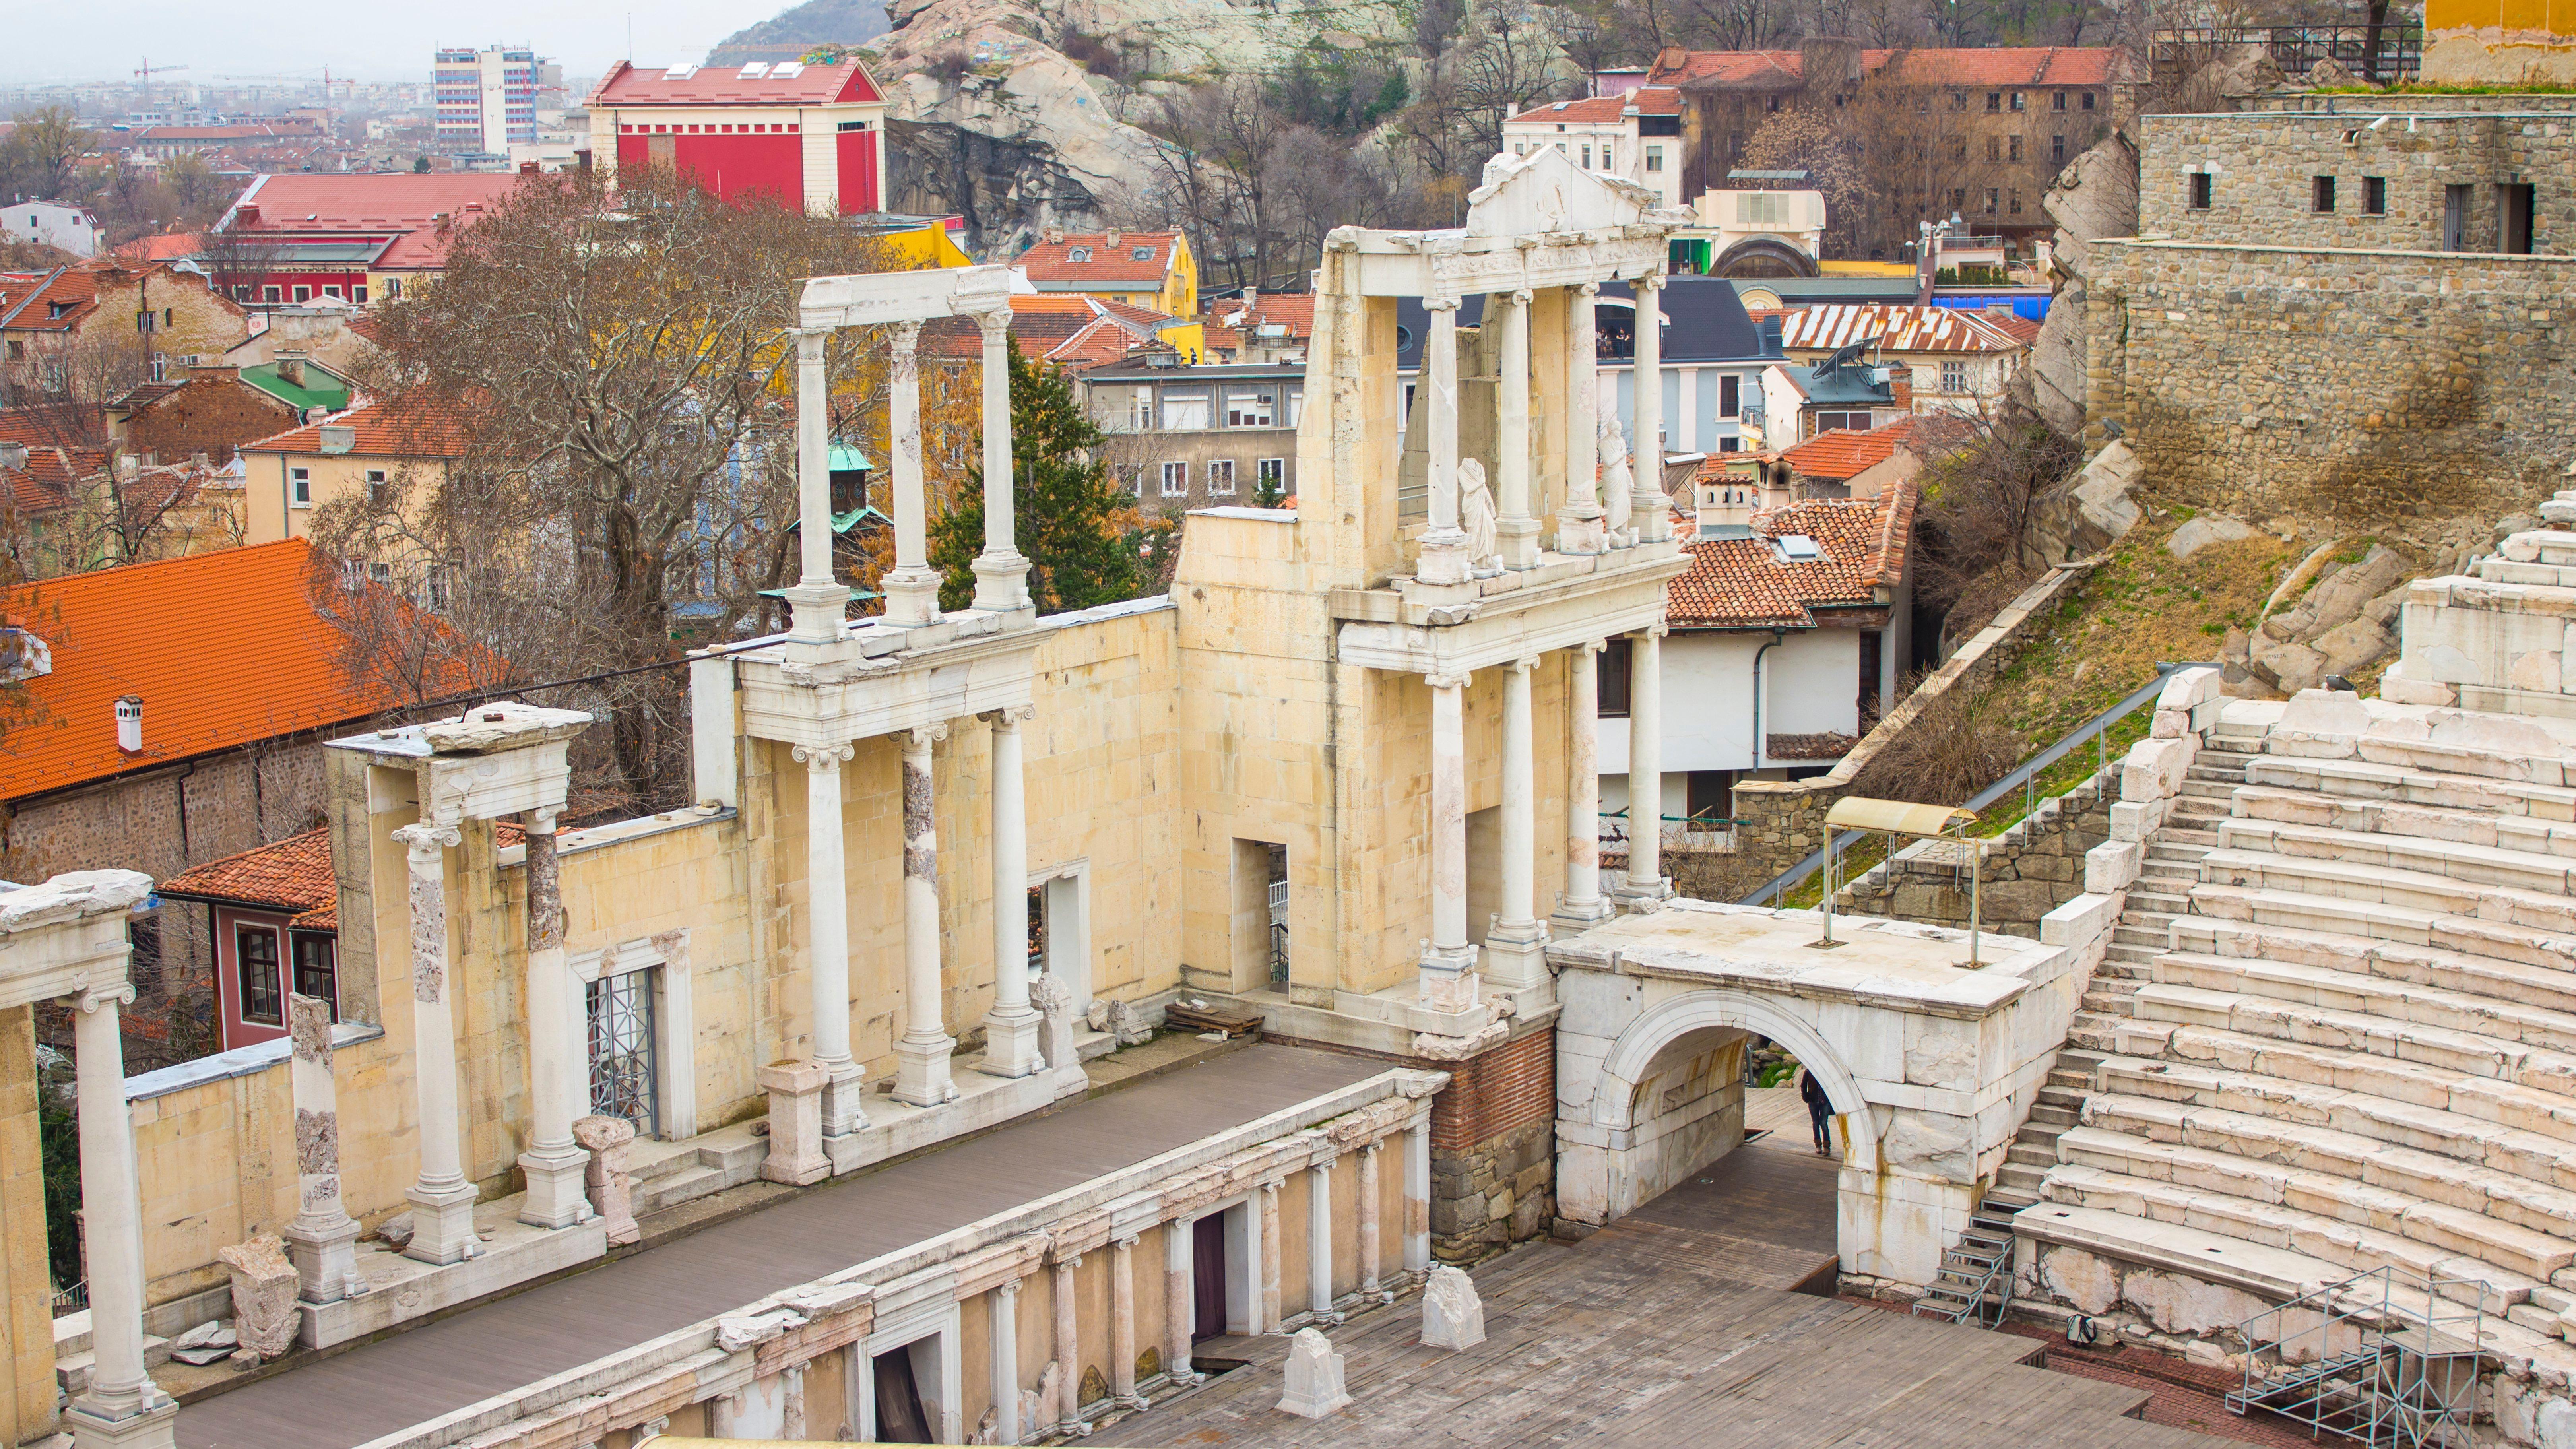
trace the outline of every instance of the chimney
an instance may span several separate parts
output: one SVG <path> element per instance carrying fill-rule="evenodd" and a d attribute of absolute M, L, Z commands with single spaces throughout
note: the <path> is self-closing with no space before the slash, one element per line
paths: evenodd
<path fill-rule="evenodd" d="M 1113 228 L 1104 233 L 1104 247 L 1112 249 L 1116 248 L 1120 243 L 1121 232 Z"/>
<path fill-rule="evenodd" d="M 235 230 L 257 228 L 262 215 L 259 208 L 255 203 L 243 203 L 235 208 Z"/>
<path fill-rule="evenodd" d="M 143 701 L 137 696 L 124 696 L 116 700 L 113 705 L 118 749 L 129 754 L 139 754 L 143 748 L 142 733 Z"/>
<path fill-rule="evenodd" d="M 116 465 L 116 469 L 120 482 L 133 483 L 139 475 L 140 461 L 131 454 L 118 457 Z"/>
<path fill-rule="evenodd" d="M 345 455 L 354 449 L 354 426 L 325 424 L 319 430 L 319 449 L 324 455 Z"/>
<path fill-rule="evenodd" d="M 11 441 L 0 441 L 0 471 L 25 471 L 28 464 L 28 448 L 23 442 Z"/>
<path fill-rule="evenodd" d="M 1064 232 L 1059 228 L 1046 228 L 1042 234 L 1045 241 L 1049 244 L 1061 244 L 1064 239 Z"/>
<path fill-rule="evenodd" d="M 1785 460 L 1775 459 L 1764 466 L 1759 506 L 1764 511 L 1788 506 L 1792 502 L 1791 485 L 1793 470 Z"/>
<path fill-rule="evenodd" d="M 1889 364 L 1887 368 L 1892 405 L 1902 413 L 1908 414 L 1912 413 L 1912 367 L 1901 362 Z"/>
<path fill-rule="evenodd" d="M 1750 537 L 1750 524 L 1754 508 L 1755 491 L 1751 479 L 1731 475 L 1699 481 L 1696 513 L 1697 535 L 1700 539 L 1731 537 Z"/>

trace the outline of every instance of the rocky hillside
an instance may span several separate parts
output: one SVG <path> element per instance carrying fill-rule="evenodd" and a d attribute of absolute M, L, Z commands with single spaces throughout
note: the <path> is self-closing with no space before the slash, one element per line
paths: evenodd
<path fill-rule="evenodd" d="M 892 28 L 883 0 L 808 0 L 768 20 L 740 29 L 710 50 L 705 62 L 712 67 L 778 59 L 780 50 L 826 44 L 861 46 L 877 40 Z"/>

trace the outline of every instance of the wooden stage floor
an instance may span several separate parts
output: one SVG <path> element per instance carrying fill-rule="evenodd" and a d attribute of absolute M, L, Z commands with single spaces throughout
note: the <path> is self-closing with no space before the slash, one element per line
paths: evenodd
<path fill-rule="evenodd" d="M 1387 1449 L 1564 1444 L 1749 1449 L 2216 1449 L 2223 1441 L 2130 1418 L 2150 1393 L 2027 1366 L 2044 1344 L 1815 1295 L 1831 1284 L 1835 1167 L 1809 1153 L 1802 1110 L 1794 1138 L 1741 1148 L 1631 1216 L 1575 1244 L 1533 1243 L 1475 1269 L 1489 1340 L 1460 1354 L 1421 1347 L 1419 1300 L 1411 1297 L 1331 1331 L 1355 1403 L 1332 1418 L 1311 1422 L 1277 1411 L 1285 1337 L 1211 1339 L 1201 1351 L 1249 1364 L 1102 1431 L 1100 1443 L 1133 1446 L 1383 1446 Z"/>
<path fill-rule="evenodd" d="M 176 1430 L 181 1449 L 346 1449 L 900 1248 L 1375 1075 L 1384 1062 L 1267 1044 L 1227 1053 L 764 1208 L 667 1243 L 184 1407 Z"/>

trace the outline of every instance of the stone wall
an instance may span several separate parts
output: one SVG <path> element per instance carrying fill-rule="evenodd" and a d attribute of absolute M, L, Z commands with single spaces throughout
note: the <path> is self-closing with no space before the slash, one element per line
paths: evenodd
<path fill-rule="evenodd" d="M 2143 117 L 2137 235 L 2161 240 L 2427 251 L 2442 251 L 2446 186 L 2467 185 L 2470 205 L 2462 246 L 2472 252 L 2498 251 L 2496 184 L 2535 182 L 2534 244 L 2540 252 L 2566 255 L 2576 241 L 2576 190 L 2551 182 L 2576 162 L 2576 125 L 2523 112 L 2495 114 L 2464 107 L 2378 121 L 2383 112 L 2348 108 L 2338 113 L 2276 111 L 2221 115 L 2162 115 Z M 2314 208 L 2313 178 L 2334 178 L 2334 209 L 2323 213 Z M 2365 211 L 2365 178 L 2385 182 L 2385 214 Z M 2210 174 L 2210 206 L 2190 207 L 2192 173 Z"/>
<path fill-rule="evenodd" d="M 1735 899 L 1757 888 L 1823 845 L 1823 816 L 1842 798 L 1870 760 L 1910 726 L 1922 710 L 1951 689 L 1979 690 L 2016 657 L 2031 623 L 2047 619 L 2058 602 L 2089 572 L 2089 564 L 2057 567 L 2020 594 L 1890 714 L 1828 774 L 1800 781 L 1746 781 L 1735 788 L 1738 853 L 1721 859 L 1731 868 L 1718 890 L 1692 891 L 1693 881 L 1682 881 L 1684 891 L 1712 899 Z"/>
<path fill-rule="evenodd" d="M 2088 310 L 2088 445 L 2125 435 L 2165 497 L 2270 521 L 2287 517 L 2429 544 L 2448 518 L 2509 514 L 2576 450 L 2576 340 L 2568 297 L 2576 282 L 2576 258 L 2339 250 L 2130 239 L 2095 243 Z"/>
<path fill-rule="evenodd" d="M 1981 924 L 1997 932 L 2036 938 L 2042 917 L 2085 891 L 2084 853 L 2110 838 L 2110 809 L 2116 797 L 2120 765 L 2111 765 L 2057 798 L 2041 801 L 2030 815 L 1991 841 L 1984 858 L 1977 904 Z M 1912 844 L 1836 893 L 1836 910 L 1964 928 L 1970 921 L 1970 893 L 1963 852 L 1947 841 L 1925 840 Z"/>
<path fill-rule="evenodd" d="M 1452 1081 L 1433 1101 L 1431 1224 L 1434 1255 L 1443 1261 L 1470 1261 L 1546 1232 L 1555 1218 L 1554 1192 L 1555 1030 L 1544 1025 L 1451 1068 Z"/>

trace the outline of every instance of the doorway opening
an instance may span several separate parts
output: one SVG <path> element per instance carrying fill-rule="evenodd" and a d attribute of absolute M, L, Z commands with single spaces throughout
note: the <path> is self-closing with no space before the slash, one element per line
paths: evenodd
<path fill-rule="evenodd" d="M 915 1371 L 914 1350 L 919 1345 L 909 1345 L 872 1356 L 876 1427 L 875 1438 L 878 1443 L 936 1443 Z"/>
<path fill-rule="evenodd" d="M 1288 852 L 1284 844 L 1239 838 L 1232 841 L 1232 977 L 1235 990 L 1250 990 L 1266 986 L 1283 991 L 1289 983 L 1288 882 Z"/>
<path fill-rule="evenodd" d="M 1227 1333 L 1228 1301 L 1226 1269 L 1225 1214 L 1214 1214 L 1197 1219 L 1192 1227 L 1193 1342 L 1223 1336 Z"/>

